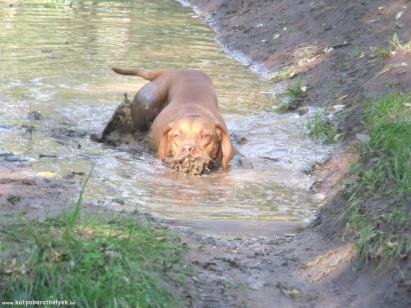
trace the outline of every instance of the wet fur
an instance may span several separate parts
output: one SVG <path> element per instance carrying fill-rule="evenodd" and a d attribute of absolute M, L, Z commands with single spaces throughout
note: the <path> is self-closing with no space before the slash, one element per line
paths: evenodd
<path fill-rule="evenodd" d="M 150 147 L 159 157 L 163 161 L 170 160 L 169 139 L 169 132 L 177 121 L 186 117 L 206 119 L 207 123 L 212 123 L 219 132 L 218 149 L 217 153 L 207 153 L 213 162 L 228 170 L 234 151 L 230 137 L 223 119 L 219 111 L 216 95 L 210 78 L 201 71 L 189 70 L 168 70 L 148 71 L 140 69 L 134 69 L 112 68 L 117 73 L 125 75 L 139 76 L 151 81 L 139 90 L 131 102 L 127 98 L 117 109 L 102 134 L 101 141 L 108 143 L 110 136 L 133 134 L 137 132 L 144 133 L 149 132 Z M 182 157 L 171 157 L 177 161 L 181 160 L 190 168 L 198 163 L 198 159 L 188 160 Z"/>

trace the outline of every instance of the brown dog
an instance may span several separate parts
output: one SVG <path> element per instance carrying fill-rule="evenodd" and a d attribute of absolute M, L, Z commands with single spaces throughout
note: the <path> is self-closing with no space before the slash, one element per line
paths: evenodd
<path fill-rule="evenodd" d="M 141 69 L 133 69 L 113 68 L 114 72 L 125 75 L 139 76 L 151 82 L 143 86 L 137 93 L 129 106 L 132 121 L 122 126 L 116 125 L 119 130 L 149 131 L 150 148 L 156 153 L 162 161 L 172 158 L 177 160 L 188 156 L 194 158 L 205 157 L 211 162 L 216 162 L 226 171 L 229 167 L 229 163 L 233 156 L 234 150 L 224 121 L 219 111 L 217 99 L 211 79 L 205 73 L 195 70 L 166 70 L 148 71 Z M 112 130 L 114 116 L 103 133 L 102 140 L 108 132 Z"/>

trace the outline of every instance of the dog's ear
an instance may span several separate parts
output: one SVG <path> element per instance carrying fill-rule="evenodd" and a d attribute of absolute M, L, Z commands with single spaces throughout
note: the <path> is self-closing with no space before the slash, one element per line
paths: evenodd
<path fill-rule="evenodd" d="M 169 132 L 170 132 L 172 128 L 171 125 L 168 125 L 164 130 L 160 140 L 158 153 L 160 160 L 164 160 L 169 154 Z"/>
<path fill-rule="evenodd" d="M 234 154 L 234 149 L 230 138 L 226 128 L 225 127 L 222 123 L 218 123 L 217 122 L 216 127 L 219 132 L 220 138 L 221 138 L 220 142 L 221 160 L 221 165 L 224 170 L 228 170 L 229 166 L 229 163 L 232 158 Z"/>

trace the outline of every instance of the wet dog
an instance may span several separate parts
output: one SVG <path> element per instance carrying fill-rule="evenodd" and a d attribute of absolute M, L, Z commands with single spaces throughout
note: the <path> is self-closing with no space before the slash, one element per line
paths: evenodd
<path fill-rule="evenodd" d="M 234 149 L 224 121 L 219 111 L 217 98 L 212 81 L 204 72 L 196 70 L 157 70 L 151 71 L 140 69 L 112 68 L 116 73 L 124 75 L 139 76 L 150 81 L 139 90 L 131 102 L 127 100 L 119 106 L 102 134 L 101 141 L 110 143 L 109 141 L 113 134 L 131 134 L 148 132 L 149 147 L 161 160 L 180 172 L 199 174 L 208 169 L 214 169 L 220 167 L 227 171 L 234 153 Z"/>

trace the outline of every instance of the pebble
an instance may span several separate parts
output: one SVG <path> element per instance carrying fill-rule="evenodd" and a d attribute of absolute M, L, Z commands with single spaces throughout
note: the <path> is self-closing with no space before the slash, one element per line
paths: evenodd
<path fill-rule="evenodd" d="M 396 15 L 395 19 L 397 20 L 401 18 L 403 16 L 404 12 L 405 11 L 399 11 Z"/>
<path fill-rule="evenodd" d="M 279 38 L 280 38 L 280 34 L 276 33 L 278 34 L 276 34 L 273 36 L 273 40 L 275 40 Z"/>
<path fill-rule="evenodd" d="M 346 106 L 342 104 L 338 105 L 334 105 L 333 107 L 336 112 L 342 111 Z"/>

